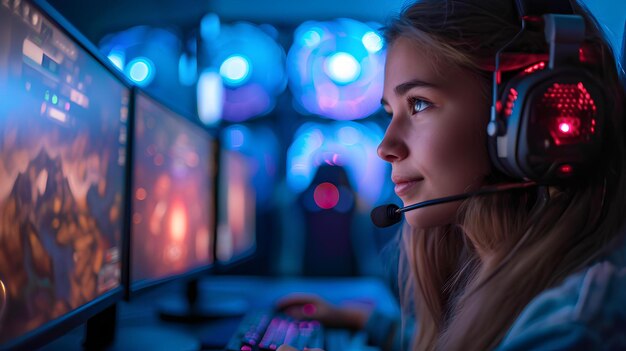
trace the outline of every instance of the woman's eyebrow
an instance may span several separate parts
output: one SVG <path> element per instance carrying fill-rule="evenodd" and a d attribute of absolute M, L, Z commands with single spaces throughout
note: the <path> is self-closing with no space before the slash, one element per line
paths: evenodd
<path fill-rule="evenodd" d="M 417 79 L 414 79 L 400 84 L 395 87 L 394 91 L 397 96 L 399 96 L 403 95 L 410 90 L 416 87 L 423 87 L 437 89 L 441 89 L 436 84 Z"/>
<path fill-rule="evenodd" d="M 440 87 L 436 84 L 417 79 L 415 79 L 399 84 L 394 88 L 394 92 L 397 96 L 401 96 L 410 90 L 416 87 L 422 87 L 436 89 L 440 89 Z M 382 97 L 381 102 L 382 106 L 388 105 L 387 101 Z"/>

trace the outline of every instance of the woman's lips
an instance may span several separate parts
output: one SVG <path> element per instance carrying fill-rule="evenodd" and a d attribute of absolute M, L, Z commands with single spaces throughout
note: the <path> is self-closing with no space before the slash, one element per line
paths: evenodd
<path fill-rule="evenodd" d="M 396 184 L 394 190 L 396 194 L 400 197 L 404 196 L 405 195 L 410 194 L 413 192 L 413 188 L 420 182 L 424 179 L 415 179 L 413 180 L 404 180 L 396 182 L 394 183 Z"/>

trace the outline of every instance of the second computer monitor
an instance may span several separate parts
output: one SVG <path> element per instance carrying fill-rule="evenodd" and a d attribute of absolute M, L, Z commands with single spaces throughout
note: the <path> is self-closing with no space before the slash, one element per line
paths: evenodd
<path fill-rule="evenodd" d="M 252 159 L 239 151 L 222 149 L 220 157 L 218 204 L 217 248 L 216 252 L 218 261 L 223 265 L 230 265 L 249 257 L 254 253 L 256 246 L 256 193 L 253 184 L 253 171 L 252 167 L 254 163 Z"/>
<path fill-rule="evenodd" d="M 211 266 L 213 262 L 213 246 L 215 234 L 215 158 L 216 144 L 211 135 L 201 127 L 142 93 L 135 93 L 135 110 L 131 230 L 130 241 L 130 292 L 175 278 L 200 272 Z"/>

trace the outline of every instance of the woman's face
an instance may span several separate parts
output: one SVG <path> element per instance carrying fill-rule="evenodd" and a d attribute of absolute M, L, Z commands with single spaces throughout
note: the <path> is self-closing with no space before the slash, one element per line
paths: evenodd
<path fill-rule="evenodd" d="M 490 170 L 485 131 L 489 116 L 489 105 L 478 80 L 468 72 L 450 65 L 437 64 L 409 39 L 400 37 L 388 48 L 382 104 L 384 108 L 392 117 L 384 137 L 378 148 L 379 156 L 392 165 L 392 180 L 395 184 L 395 191 L 406 206 L 415 203 L 465 192 L 478 188 Z M 417 209 L 404 213 L 408 224 L 415 228 L 426 228 L 447 224 L 453 221 L 460 201 Z"/>

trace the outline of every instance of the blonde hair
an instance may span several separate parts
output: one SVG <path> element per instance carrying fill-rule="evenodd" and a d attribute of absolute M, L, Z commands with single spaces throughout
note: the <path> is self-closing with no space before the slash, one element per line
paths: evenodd
<path fill-rule="evenodd" d="M 402 263 L 400 270 L 400 289 L 405 312 L 414 314 L 417 320 L 413 350 L 483 350 L 496 347 L 519 314 L 535 296 L 605 254 L 611 242 L 618 239 L 626 207 L 624 124 L 624 91 L 620 85 L 612 50 L 603 37 L 596 22 L 581 5 L 573 4 L 576 12 L 586 18 L 587 40 L 594 43 L 602 62 L 596 64 L 604 70 L 597 77 L 606 88 L 607 115 L 601 160 L 588 177 L 556 187 L 514 191 L 477 197 L 464 201 L 459 208 L 457 221 L 445 227 L 422 229 L 403 228 Z M 445 64 L 458 66 L 482 79 L 482 88 L 489 92 L 490 76 L 483 68 L 486 62 L 493 61 L 496 52 L 518 32 L 520 25 L 513 0 L 422 0 L 405 9 L 385 30 L 388 45 L 400 37 L 410 38 L 434 59 L 438 67 Z M 531 52 L 546 49 L 542 33 L 527 33 L 522 39 L 525 49 Z M 486 182 L 495 182 L 500 175 L 495 172 Z"/>

